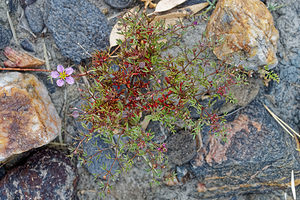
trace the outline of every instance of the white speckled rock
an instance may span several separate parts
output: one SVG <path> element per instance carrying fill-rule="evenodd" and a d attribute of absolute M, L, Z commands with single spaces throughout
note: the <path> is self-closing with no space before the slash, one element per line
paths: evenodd
<path fill-rule="evenodd" d="M 16 72 L 6 73 L 0 74 L 0 161 L 4 160 L 12 155 L 17 154 L 45 145 L 57 137 L 61 130 L 61 121 L 44 85 L 34 76 L 30 74 L 24 74 Z"/>

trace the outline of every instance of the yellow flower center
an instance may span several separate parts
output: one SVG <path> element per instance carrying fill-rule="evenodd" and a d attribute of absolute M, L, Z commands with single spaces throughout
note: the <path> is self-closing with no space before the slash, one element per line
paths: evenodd
<path fill-rule="evenodd" d="M 58 73 L 61 75 L 59 77 L 63 80 L 67 79 L 65 78 L 69 76 L 69 75 L 65 73 L 67 72 L 63 71 L 62 73 Z"/>

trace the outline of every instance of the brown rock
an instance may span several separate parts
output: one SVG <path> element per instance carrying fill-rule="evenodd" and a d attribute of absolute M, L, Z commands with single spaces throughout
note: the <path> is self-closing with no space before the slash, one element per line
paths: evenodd
<path fill-rule="evenodd" d="M 219 59 L 228 61 L 228 63 L 237 65 L 241 64 L 248 69 L 252 69 L 257 70 L 257 66 L 269 65 L 269 69 L 276 66 L 278 62 L 276 57 L 277 45 L 279 34 L 274 26 L 273 17 L 264 4 L 258 0 L 219 0 L 206 28 L 207 37 L 217 41 L 222 40 L 222 41 L 218 43 L 214 49 L 214 53 Z"/>
<path fill-rule="evenodd" d="M 7 68 L 8 67 L 25 68 L 36 67 L 44 65 L 45 63 L 44 61 L 30 55 L 26 53 L 22 52 L 16 51 L 9 47 L 6 47 L 4 52 L 5 56 L 10 60 L 5 61 L 4 64 Z"/>
<path fill-rule="evenodd" d="M 45 87 L 31 74 L 23 74 L 15 72 L 5 73 L 0 75 L 0 161 L 5 159 L 14 154 L 18 154 L 30 150 L 30 149 L 39 147 L 48 143 L 58 136 L 61 130 L 61 121 L 51 100 Z"/>

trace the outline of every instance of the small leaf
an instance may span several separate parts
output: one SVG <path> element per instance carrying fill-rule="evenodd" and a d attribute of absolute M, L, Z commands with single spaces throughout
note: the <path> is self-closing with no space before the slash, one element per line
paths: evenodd
<path fill-rule="evenodd" d="M 9 47 L 6 47 L 4 51 L 5 56 L 10 60 L 5 61 L 4 64 L 6 67 L 19 68 L 28 68 L 41 66 L 45 64 L 46 63 L 42 60 L 28 54 L 23 52 L 16 51 Z"/>
<path fill-rule="evenodd" d="M 156 12 L 161 12 L 169 10 L 185 2 L 187 0 L 161 0 L 157 5 L 155 11 Z"/>

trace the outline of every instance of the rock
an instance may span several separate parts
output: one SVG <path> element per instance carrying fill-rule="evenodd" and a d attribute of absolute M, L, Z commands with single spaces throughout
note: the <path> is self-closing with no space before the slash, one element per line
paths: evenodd
<path fill-rule="evenodd" d="M 45 26 L 44 21 L 44 0 L 38 0 L 38 1 L 34 3 L 30 2 L 30 4 L 26 4 L 25 11 L 25 16 L 28 22 L 28 24 L 33 33 L 41 33 L 43 30 Z"/>
<path fill-rule="evenodd" d="M 93 137 L 90 141 L 86 142 L 83 142 L 82 145 L 83 149 L 86 154 L 85 158 L 89 161 L 88 162 L 85 166 L 88 171 L 92 174 L 95 175 L 99 175 L 100 178 L 104 178 L 107 172 L 103 168 L 103 166 L 107 165 L 106 169 L 108 170 L 111 169 L 111 174 L 115 174 L 116 170 L 119 170 L 119 166 L 117 162 L 114 162 L 115 155 L 114 151 L 110 148 L 110 146 L 98 137 Z M 105 150 L 101 153 L 100 154 L 99 149 L 108 149 L 106 150 Z M 105 156 L 109 156 L 113 159 L 109 159 Z M 87 159 L 91 157 L 93 158 L 89 159 Z"/>
<path fill-rule="evenodd" d="M 34 52 L 34 48 L 32 44 L 28 39 L 25 39 L 21 41 L 20 45 L 21 45 L 23 49 L 29 52 Z"/>
<path fill-rule="evenodd" d="M 9 67 L 28 68 L 36 67 L 41 66 L 45 64 L 45 61 L 42 60 L 32 56 L 24 52 L 18 51 L 15 50 L 9 47 L 6 47 L 4 53 L 4 55 L 9 59 L 5 61 L 4 62 L 4 66 Z"/>
<path fill-rule="evenodd" d="M 152 140 L 157 143 L 163 143 L 166 139 L 167 138 L 167 134 L 169 133 L 167 129 L 158 121 L 150 121 L 147 127 L 146 132 L 150 132 L 155 133 L 155 135 L 153 139 Z"/>
<path fill-rule="evenodd" d="M 243 107 L 247 106 L 250 102 L 254 100 L 257 95 L 258 95 L 260 87 L 259 83 L 262 82 L 261 80 L 252 78 L 250 79 L 248 79 L 248 84 L 234 85 L 230 87 L 230 91 L 235 99 L 236 99 L 236 103 L 233 104 L 233 103 L 228 102 L 221 106 L 218 110 L 219 113 L 228 113 L 235 109 L 239 107 Z"/>
<path fill-rule="evenodd" d="M 44 85 L 34 76 L 30 74 L 25 74 L 14 72 L 9 73 L 4 73 L 0 74 L 0 161 L 4 160 L 12 155 L 17 154 L 45 145 L 57 137 L 61 130 L 61 121 Z"/>
<path fill-rule="evenodd" d="M 15 13 L 17 11 L 18 5 L 18 0 L 8 0 L 7 3 L 9 10 L 10 13 Z"/>
<path fill-rule="evenodd" d="M 134 0 L 104 0 L 105 3 L 114 8 L 121 9 L 129 7 L 133 4 Z"/>
<path fill-rule="evenodd" d="M 4 49 L 7 45 L 8 46 L 12 37 L 12 35 L 11 31 L 7 29 L 0 25 L 0 49 Z"/>
<path fill-rule="evenodd" d="M 256 100 L 251 103 L 243 110 L 239 112 L 234 121 L 229 123 L 227 131 L 228 135 L 226 143 L 220 141 L 213 135 L 203 133 L 203 144 L 197 155 L 197 157 L 191 161 L 191 166 L 192 172 L 197 177 L 202 179 L 201 183 L 206 187 L 198 194 L 197 198 L 214 198 L 230 196 L 235 194 L 258 193 L 262 193 L 284 188 L 289 189 L 291 169 L 295 171 L 295 181 L 298 185 L 300 177 L 299 153 L 295 150 L 296 148 L 294 141 L 277 123 L 268 113 L 259 101 Z"/>
<path fill-rule="evenodd" d="M 40 151 L 31 156 L 25 163 L 8 171 L 4 178 L 0 182 L 0 197 L 2 200 L 11 199 L 41 199 L 64 200 L 74 199 L 75 195 L 77 178 L 76 169 L 73 165 L 68 157 L 62 153 L 56 150 L 48 148 Z"/>
<path fill-rule="evenodd" d="M 168 161 L 176 165 L 181 165 L 191 160 L 196 154 L 196 141 L 191 133 L 186 131 L 180 131 L 175 134 L 172 135 L 168 138 L 166 146 L 167 148 Z"/>
<path fill-rule="evenodd" d="M 107 166 L 107 170 L 111 168 L 111 172 L 113 175 L 117 169 L 118 171 L 119 167 L 118 162 L 114 163 L 114 159 L 108 159 L 107 156 L 110 156 L 111 158 L 115 158 L 115 154 L 111 147 L 100 138 L 99 137 L 95 137 L 96 133 L 95 132 L 93 138 L 88 141 L 86 141 L 82 142 L 81 148 L 82 148 L 85 154 L 85 159 L 89 162 L 84 165 L 87 170 L 93 175 L 97 175 L 101 178 L 105 178 L 102 176 L 105 176 L 106 172 L 103 168 L 104 165 Z M 82 126 L 80 122 L 75 120 L 75 124 L 78 131 L 85 134 L 89 134 L 89 131 Z M 75 105 L 75 107 L 80 108 L 81 108 L 82 101 L 78 101 Z M 102 149 L 106 149 L 101 153 L 98 151 Z"/>
<path fill-rule="evenodd" d="M 20 44 L 22 48 L 26 51 L 31 52 L 35 52 L 33 45 L 28 39 L 23 39 L 25 40 L 22 40 Z"/>
<path fill-rule="evenodd" d="M 28 6 L 36 2 L 38 0 L 20 0 L 20 4 L 24 9 L 27 5 Z"/>
<path fill-rule="evenodd" d="M 260 0 L 221 0 L 217 3 L 216 8 L 211 16 L 206 29 L 208 38 L 219 41 L 222 40 L 214 49 L 214 54 L 220 59 L 235 65 L 243 65 L 245 68 L 250 69 L 257 70 L 259 66 L 268 65 L 270 69 L 276 66 L 278 62 L 276 57 L 277 45 L 279 35 L 274 25 L 273 18 L 265 5 Z"/>
<path fill-rule="evenodd" d="M 101 11 L 92 4 L 84 0 L 50 0 L 46 7 L 47 19 L 45 23 L 47 27 L 54 37 L 56 45 L 59 47 L 63 56 L 69 58 L 78 63 L 83 59 L 90 57 L 88 53 L 92 53 L 93 51 L 102 49 L 108 46 L 108 37 L 110 30 L 106 17 L 101 12 Z"/>

